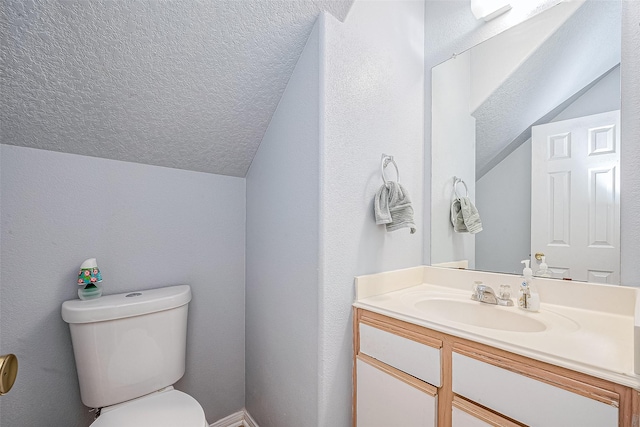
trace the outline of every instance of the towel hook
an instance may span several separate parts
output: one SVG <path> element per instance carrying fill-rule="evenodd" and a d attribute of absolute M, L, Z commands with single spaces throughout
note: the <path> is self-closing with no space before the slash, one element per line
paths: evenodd
<path fill-rule="evenodd" d="M 468 197 L 469 191 L 468 193 L 468 188 L 466 184 L 462 179 L 455 176 L 453 178 L 453 188 L 455 195 L 459 200 L 461 197 L 458 191 L 457 185 L 461 183 L 464 187 L 465 191 L 465 196 L 463 197 Z"/>
<path fill-rule="evenodd" d="M 384 185 L 388 187 L 388 181 L 385 176 L 384 169 L 389 165 L 387 164 L 392 163 L 396 170 L 396 175 L 397 177 L 396 182 L 399 182 L 399 170 L 397 165 L 393 157 L 393 156 L 382 154 L 381 163 L 381 172 L 382 178 Z"/>

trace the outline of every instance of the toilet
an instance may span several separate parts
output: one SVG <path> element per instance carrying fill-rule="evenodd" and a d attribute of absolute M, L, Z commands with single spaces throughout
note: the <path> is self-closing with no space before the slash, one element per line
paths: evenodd
<path fill-rule="evenodd" d="M 180 285 L 148 290 L 104 296 L 90 300 L 73 300 L 64 302 L 62 306 L 62 319 L 69 324 L 82 401 L 86 406 L 98 409 L 99 415 L 90 427 L 208 427 L 202 407 L 194 398 L 173 388 L 173 384 L 181 378 L 185 371 L 186 340 L 188 305 L 191 299 L 190 286 Z"/>

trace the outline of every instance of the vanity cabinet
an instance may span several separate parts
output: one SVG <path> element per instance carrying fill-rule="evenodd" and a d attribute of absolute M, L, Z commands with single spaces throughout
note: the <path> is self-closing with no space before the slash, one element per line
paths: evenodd
<path fill-rule="evenodd" d="M 640 427 L 638 391 L 614 383 L 468 340 L 446 334 L 365 310 L 356 307 L 354 314 L 354 427 L 402 426 L 475 427 L 497 426 L 506 427 L 530 426 L 537 427 Z"/>

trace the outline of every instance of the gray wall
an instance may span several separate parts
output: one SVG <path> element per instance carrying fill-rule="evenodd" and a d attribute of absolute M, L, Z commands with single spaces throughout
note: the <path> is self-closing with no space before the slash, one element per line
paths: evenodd
<path fill-rule="evenodd" d="M 319 193 L 319 104 L 319 29 L 316 23 L 247 175 L 247 234 L 246 239 L 247 261 L 246 294 L 246 408 L 261 427 L 310 426 L 318 425 L 318 301 Z"/>
<path fill-rule="evenodd" d="M 1 398 L 3 427 L 47 425 L 87 427 L 91 419 L 80 399 L 68 325 L 60 317 L 60 307 L 64 300 L 77 298 L 77 271 L 84 258 L 96 257 L 103 273 L 105 294 L 184 283 L 191 285 L 194 298 L 190 306 L 186 374 L 177 386 L 197 399 L 203 405 L 208 420 L 214 421 L 242 408 L 244 404 L 244 303 L 245 183 L 243 179 L 17 147 L 1 145 L 1 273 L 2 353 L 13 352 L 19 357 L 20 369 L 14 390 Z"/>
<path fill-rule="evenodd" d="M 531 140 L 530 138 L 505 159 L 484 175 L 476 184 L 476 205 L 482 219 L 483 231 L 476 235 L 476 270 L 521 274 L 524 267 L 520 262 L 525 259 L 529 259 L 531 236 Z"/>
<path fill-rule="evenodd" d="M 593 86 L 551 120 L 551 122 L 555 122 L 596 114 L 620 109 L 621 90 L 620 67 L 619 65 L 608 73 Z"/>
<path fill-rule="evenodd" d="M 640 2 L 633 0 L 623 0 L 622 35 L 623 39 L 621 69 L 621 106 L 621 138 L 624 142 L 621 148 L 621 282 L 626 285 L 640 286 L 640 243 L 640 214 L 640 150 Z"/>

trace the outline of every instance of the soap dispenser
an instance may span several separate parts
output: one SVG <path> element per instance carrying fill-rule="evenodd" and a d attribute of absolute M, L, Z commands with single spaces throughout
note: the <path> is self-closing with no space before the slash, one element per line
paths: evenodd
<path fill-rule="evenodd" d="M 518 299 L 518 307 L 525 310 L 532 311 L 539 311 L 540 300 L 539 295 L 533 283 L 533 274 L 532 270 L 529 266 L 529 260 L 520 261 L 526 266 L 523 270 L 523 279 L 520 287 Z"/>

